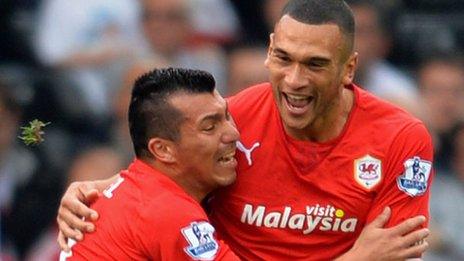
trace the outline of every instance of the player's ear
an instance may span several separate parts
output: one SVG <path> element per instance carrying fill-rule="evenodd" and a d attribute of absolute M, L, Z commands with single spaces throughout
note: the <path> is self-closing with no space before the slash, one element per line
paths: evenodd
<path fill-rule="evenodd" d="M 271 33 L 269 37 L 270 38 L 269 42 L 270 41 L 267 53 L 267 56 L 264 63 L 264 64 L 267 68 L 270 62 L 270 57 L 272 52 L 273 46 L 274 37 L 274 33 Z"/>
<path fill-rule="evenodd" d="M 167 163 L 173 163 L 175 160 L 175 156 L 174 143 L 171 141 L 165 139 L 159 138 L 153 138 L 149 140 L 148 145 L 148 149 L 152 155 L 155 159 L 156 160 Z"/>
<path fill-rule="evenodd" d="M 357 52 L 353 52 L 345 63 L 344 67 L 344 71 L 342 81 L 343 85 L 348 85 L 352 84 L 354 78 L 358 60 L 358 54 Z"/>

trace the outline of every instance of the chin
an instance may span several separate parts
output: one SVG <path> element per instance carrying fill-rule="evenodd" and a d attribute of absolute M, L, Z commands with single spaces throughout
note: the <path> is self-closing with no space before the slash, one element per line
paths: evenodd
<path fill-rule="evenodd" d="M 236 173 L 235 171 L 232 173 L 227 173 L 226 177 L 223 172 L 220 179 L 218 181 L 218 185 L 222 187 L 227 186 L 228 186 L 234 183 L 236 179 Z"/>
<path fill-rule="evenodd" d="M 302 130 L 304 129 L 310 124 L 310 120 L 304 119 L 304 120 L 286 119 L 285 121 L 284 119 L 284 124 L 285 124 L 287 128 L 295 130 Z"/>

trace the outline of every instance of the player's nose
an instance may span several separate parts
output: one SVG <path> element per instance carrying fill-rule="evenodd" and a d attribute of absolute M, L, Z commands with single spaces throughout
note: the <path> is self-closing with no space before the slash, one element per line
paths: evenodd
<path fill-rule="evenodd" d="M 285 75 L 284 80 L 286 85 L 291 88 L 296 89 L 303 87 L 307 85 L 307 80 L 308 80 L 305 74 L 305 68 L 302 66 L 298 64 L 294 64 L 294 65 L 289 67 L 285 72 Z"/>
<path fill-rule="evenodd" d="M 234 143 L 239 140 L 240 136 L 238 129 L 236 127 L 235 123 L 232 121 L 227 121 L 226 124 L 226 129 L 223 135 L 222 136 L 222 141 L 225 143 Z"/>

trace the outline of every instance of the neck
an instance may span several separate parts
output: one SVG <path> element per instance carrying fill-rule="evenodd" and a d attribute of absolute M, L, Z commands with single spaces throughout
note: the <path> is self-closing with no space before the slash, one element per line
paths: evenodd
<path fill-rule="evenodd" d="M 185 179 L 185 177 L 180 176 L 176 176 L 179 178 L 173 177 L 171 177 L 179 186 L 183 188 L 186 193 L 188 194 L 198 202 L 200 203 L 206 196 L 209 192 L 210 191 L 205 191 L 202 187 L 197 184 L 194 183 L 189 180 Z"/>
<path fill-rule="evenodd" d="M 178 185 L 189 195 L 199 203 L 203 200 L 210 191 L 206 191 L 203 187 L 199 186 L 193 181 L 189 177 L 194 176 L 190 173 L 185 174 L 186 172 L 181 170 L 176 164 L 166 164 L 157 160 L 144 161 L 155 168 L 163 174 L 168 177 L 172 180 Z"/>

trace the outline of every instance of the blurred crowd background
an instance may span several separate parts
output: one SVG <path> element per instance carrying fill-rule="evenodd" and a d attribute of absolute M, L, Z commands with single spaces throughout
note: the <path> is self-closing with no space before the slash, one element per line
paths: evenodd
<path fill-rule="evenodd" d="M 252 84 L 267 81 L 267 72 L 263 65 L 270 32 L 287 0 L 0 0 L 0 156 L 1 260 L 57 260 L 56 228 L 55 217 L 61 195 L 69 182 L 104 178 L 113 175 L 133 159 L 126 116 L 132 82 L 140 74 L 157 66 L 178 66 L 205 69 L 216 77 L 218 90 L 227 97 Z M 431 248 L 425 260 L 464 260 L 464 65 L 461 54 L 464 49 L 464 0 L 422 0 L 349 1 L 356 16 L 356 49 L 359 53 L 359 65 L 355 83 L 402 107 L 423 120 L 434 137 L 436 177 L 432 188 L 431 209 Z M 36 118 L 52 123 L 45 128 L 45 142 L 37 146 L 25 146 L 18 138 L 21 126 Z"/>

